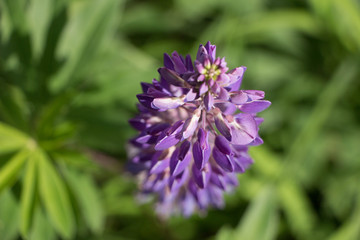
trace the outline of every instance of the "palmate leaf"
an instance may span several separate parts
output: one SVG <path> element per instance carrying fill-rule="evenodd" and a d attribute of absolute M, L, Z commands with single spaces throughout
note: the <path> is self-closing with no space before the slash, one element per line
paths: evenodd
<path fill-rule="evenodd" d="M 336 231 L 327 239 L 331 240 L 355 240 L 359 239 L 360 235 L 360 190 L 358 193 L 356 206 L 350 218 Z"/>
<path fill-rule="evenodd" d="M 228 228 L 230 227 L 225 226 L 221 228 L 217 234 L 215 238 L 217 240 L 228 240 L 233 239 L 233 233 L 232 229 Z"/>
<path fill-rule="evenodd" d="M 48 219 L 44 214 L 41 208 L 37 208 L 34 214 L 34 219 L 32 225 L 31 232 L 28 239 L 31 240 L 43 240 L 41 239 L 48 240 L 53 240 L 57 239 L 56 234 L 51 224 Z"/>
<path fill-rule="evenodd" d="M 278 186 L 278 190 L 279 200 L 287 218 L 291 228 L 296 235 L 304 239 L 306 239 L 310 237 L 316 222 L 315 214 L 307 197 L 303 189 L 296 182 L 289 180 L 283 180 Z"/>
<path fill-rule="evenodd" d="M 354 0 L 344 0 L 340 1 L 336 0 L 309 0 L 310 5 L 315 11 L 315 13 L 321 17 L 324 23 L 332 32 L 336 34 L 344 46 L 345 47 L 354 52 L 359 52 L 360 48 L 360 6 L 358 1 Z"/>
<path fill-rule="evenodd" d="M 2 8 L 6 9 L 6 14 L 8 14 L 9 21 L 13 30 L 9 41 L 11 48 L 17 55 L 21 63 L 25 66 L 29 66 L 32 58 L 32 52 L 30 44 L 30 39 L 28 35 L 28 26 L 26 18 L 26 1 L 20 0 L 7 0 L 5 1 L 1 1 Z"/>
<path fill-rule="evenodd" d="M 234 239 L 250 240 L 259 239 L 264 240 L 268 240 L 275 239 L 277 234 L 278 222 L 276 192 L 272 186 L 265 186 L 261 191 L 254 200 L 248 208 L 234 234 Z"/>
<path fill-rule="evenodd" d="M 269 185 L 262 188 L 248 208 L 243 216 L 241 221 L 236 229 L 232 231 L 226 226 L 221 229 L 216 236 L 216 240 L 230 240 L 234 239 L 249 240 L 271 240 L 276 238 L 278 226 L 278 213 L 276 195 L 275 188 Z"/>
<path fill-rule="evenodd" d="M 17 237 L 18 226 L 19 214 L 19 209 L 18 204 L 15 198 L 11 192 L 7 190 L 0 194 L 0 234 L 1 240 L 9 240 L 16 239 Z"/>
<path fill-rule="evenodd" d="M 62 89 L 69 83 L 70 79 L 74 80 L 74 76 L 80 73 L 82 69 L 95 53 L 113 22 L 116 11 L 119 1 L 115 0 L 104 1 L 98 0 L 94 0 L 85 2 L 78 6 L 76 15 L 70 16 L 70 20 L 61 39 L 60 45 L 57 52 L 59 57 L 67 60 L 64 66 L 54 78 L 51 83 L 51 88 L 55 93 Z M 74 34 L 76 34 L 77 38 L 73 38 Z"/>
<path fill-rule="evenodd" d="M 27 131 L 27 116 L 29 112 L 29 107 L 27 103 L 25 94 L 20 88 L 13 85 L 10 85 L 0 81 L 0 87 L 1 91 L 0 98 L 0 115 L 3 120 L 15 127 L 19 130 L 23 131 Z"/>
<path fill-rule="evenodd" d="M 56 5 L 54 0 L 30 0 L 27 14 L 30 31 L 31 37 L 32 48 L 34 53 L 34 58 L 37 60 L 42 52 L 46 42 L 46 31 L 49 26 L 54 9 L 54 5 Z"/>
<path fill-rule="evenodd" d="M 99 234 L 103 230 L 104 220 L 104 215 L 103 210 L 100 199 L 99 193 L 94 183 L 91 178 L 87 175 L 78 173 L 73 170 L 63 167 L 62 166 L 62 170 L 66 178 L 73 195 L 74 195 L 78 205 L 82 213 L 83 217 L 85 221 L 92 231 L 94 233 Z"/>
<path fill-rule="evenodd" d="M 27 163 L 27 167 L 25 172 L 25 176 L 23 180 L 23 184 L 21 196 L 20 207 L 21 212 L 20 229 L 22 236 L 26 239 L 28 235 L 33 220 L 34 208 L 37 190 L 37 160 L 33 153 L 29 158 Z"/>
<path fill-rule="evenodd" d="M 25 145 L 28 141 L 28 137 L 24 134 L 16 129 L 8 125 L 1 122 L 0 123 L 0 155 L 3 154 L 7 153 L 12 152 L 25 146 Z"/>
<path fill-rule="evenodd" d="M 281 176 L 282 171 L 281 164 L 281 158 L 265 146 L 267 145 L 263 145 L 249 151 L 256 162 L 253 167 L 260 174 L 274 180 L 278 180 L 276 189 L 279 200 L 279 204 L 282 208 L 289 223 L 293 231 L 299 236 L 307 236 L 307 234 L 311 233 L 313 227 L 316 220 L 314 211 L 311 207 L 309 200 L 306 194 L 299 184 L 290 179 L 286 179 Z"/>
<path fill-rule="evenodd" d="M 18 177 L 19 172 L 23 166 L 25 162 L 28 157 L 28 151 L 24 150 L 23 150 L 19 152 L 8 161 L 0 170 L 0 194 L 4 189 L 9 187 L 15 182 L 17 177 Z"/>
<path fill-rule="evenodd" d="M 48 215 L 54 227 L 60 235 L 61 234 L 64 238 L 70 238 L 74 235 L 75 229 L 75 222 L 74 218 L 73 209 L 70 203 L 69 196 L 66 188 L 63 181 L 57 172 L 52 165 L 48 156 L 43 151 L 39 149 L 37 152 L 36 156 L 38 160 L 39 180 L 39 189 L 40 197 L 44 205 Z"/>
<path fill-rule="evenodd" d="M 26 6 L 26 1 L 18 0 L 7 0 L 2 3 L 2 7 L 4 7 L 5 8 L 11 22 L 12 26 L 13 29 L 17 29 L 19 32 L 23 33 L 28 30 L 27 29 L 27 25 L 25 17 L 26 16 L 25 12 Z"/>
<path fill-rule="evenodd" d="M 329 83 L 323 91 L 319 94 L 317 102 L 312 112 L 300 132 L 291 145 L 285 158 L 285 161 L 290 165 L 283 168 L 285 175 L 287 174 L 290 178 L 295 178 L 303 182 L 307 181 L 311 181 L 312 178 L 317 176 L 310 176 L 308 171 L 302 166 L 307 165 L 311 165 L 306 161 L 312 161 L 312 159 L 305 156 L 313 146 L 314 142 L 322 129 L 323 126 L 330 117 L 333 109 L 335 105 L 340 98 L 345 95 L 346 91 L 352 86 L 352 81 L 355 81 L 358 71 L 358 63 L 356 59 L 352 58 L 348 58 L 343 61 L 333 75 Z"/>

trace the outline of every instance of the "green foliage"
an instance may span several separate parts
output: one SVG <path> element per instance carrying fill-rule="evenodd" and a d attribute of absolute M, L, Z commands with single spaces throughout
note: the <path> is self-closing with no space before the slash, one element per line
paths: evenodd
<path fill-rule="evenodd" d="M 355 0 L 266 1 L 262 0 L 191 1 L 187 0 L 155 1 L 124 0 L 5 0 L 0 2 L 0 239 L 54 240 L 59 239 L 253 239 L 311 239 L 354 240 L 360 238 L 360 192 L 358 187 L 360 172 L 359 149 L 360 123 L 360 83 L 359 79 L 360 43 L 360 4 Z M 126 121 L 135 114 L 136 95 L 140 90 L 140 82 L 157 77 L 156 69 L 161 66 L 162 54 L 177 50 L 182 54 L 190 53 L 194 56 L 198 45 L 209 40 L 218 45 L 218 56 L 225 56 L 230 67 L 244 65 L 248 67 L 243 83 L 243 89 L 263 89 L 273 106 L 260 115 L 266 119 L 260 131 L 266 144 L 250 149 L 255 163 L 249 171 L 239 177 L 240 187 L 226 199 L 226 208 L 222 210 L 210 210 L 207 216 L 164 220 L 155 216 L 152 204 L 139 205 L 136 200 L 136 183 L 126 172 L 126 142 L 134 133 Z"/>

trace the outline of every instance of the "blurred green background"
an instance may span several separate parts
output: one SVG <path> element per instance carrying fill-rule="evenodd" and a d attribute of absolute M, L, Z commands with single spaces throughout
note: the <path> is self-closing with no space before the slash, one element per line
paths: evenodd
<path fill-rule="evenodd" d="M 0 240 L 29 239 L 33 240 L 76 239 L 110 240 L 114 239 L 198 239 L 231 240 L 309 239 L 360 240 L 360 3 L 355 0 L 223 0 L 170 0 L 164 1 L 124 0 L 0 0 Z M 191 53 L 194 58 L 199 44 L 205 44 L 208 40 L 217 45 L 218 56 L 225 56 L 230 69 L 244 64 L 248 68 L 241 88 L 264 90 L 273 106 L 259 115 L 266 119 L 259 133 L 264 137 L 265 144 L 250 150 L 255 162 L 249 171 L 239 177 L 241 186 L 231 195 L 226 196 L 226 209 L 210 211 L 205 217 L 194 216 L 188 219 L 177 217 L 165 220 L 154 215 L 153 204 L 139 205 L 136 200 L 136 180 L 125 172 L 127 139 L 135 134 L 126 121 L 136 114 L 136 94 L 140 92 L 140 83 L 158 77 L 157 68 L 162 66 L 162 53 L 176 50 L 181 54 Z"/>

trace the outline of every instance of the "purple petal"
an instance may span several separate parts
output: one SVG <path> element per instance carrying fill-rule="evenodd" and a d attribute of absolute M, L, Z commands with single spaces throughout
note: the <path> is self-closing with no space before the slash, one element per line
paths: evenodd
<path fill-rule="evenodd" d="M 185 63 L 186 67 L 188 71 L 192 72 L 194 70 L 191 58 L 189 54 L 186 56 Z"/>
<path fill-rule="evenodd" d="M 144 93 L 147 93 L 148 89 L 153 87 L 153 85 L 149 83 L 143 82 L 139 83 L 141 84 L 141 87 Z"/>
<path fill-rule="evenodd" d="M 237 172 L 241 173 L 245 172 L 245 171 L 253 162 L 253 161 L 250 157 L 238 156 L 233 158 L 234 167 L 234 171 Z"/>
<path fill-rule="evenodd" d="M 147 162 L 153 159 L 153 154 L 145 153 L 140 153 L 140 154 L 136 156 L 131 160 L 135 163 L 142 163 Z"/>
<path fill-rule="evenodd" d="M 176 122 L 166 131 L 167 136 L 168 135 L 176 133 L 179 133 L 181 130 L 184 123 L 182 120 L 180 120 Z"/>
<path fill-rule="evenodd" d="M 209 56 L 211 57 L 212 61 L 214 61 L 216 57 L 216 47 L 215 45 L 211 45 L 210 41 L 208 41 L 205 46 L 205 50 L 206 49 Z"/>
<path fill-rule="evenodd" d="M 222 73 L 224 73 L 228 71 L 227 64 L 226 60 L 225 62 L 225 57 L 221 58 L 219 66 L 220 66 L 220 69 Z"/>
<path fill-rule="evenodd" d="M 192 90 L 194 89 L 192 89 L 186 94 L 185 101 L 187 102 L 195 100 L 197 96 L 197 93 Z"/>
<path fill-rule="evenodd" d="M 159 109 L 163 111 L 176 108 L 184 104 L 185 103 L 184 101 L 185 97 L 167 97 L 165 98 L 155 98 L 152 103 L 152 105 Z"/>
<path fill-rule="evenodd" d="M 197 184 L 199 188 L 206 188 L 207 185 L 210 179 L 211 173 L 211 168 L 208 162 L 201 171 L 196 167 L 193 165 L 192 169 L 193 177 L 194 180 L 196 184 Z"/>
<path fill-rule="evenodd" d="M 181 140 L 181 136 L 178 134 L 182 128 L 183 127 L 183 123 L 182 121 L 178 121 L 171 127 L 169 129 L 162 132 L 157 139 L 157 143 L 154 148 L 158 151 L 160 150 L 164 150 L 170 148 L 170 147 L 175 145 Z"/>
<path fill-rule="evenodd" d="M 224 136 L 220 135 L 218 135 L 215 140 L 215 146 L 223 153 L 227 155 L 230 155 L 232 152 L 229 142 Z"/>
<path fill-rule="evenodd" d="M 211 87 L 211 91 L 216 94 L 219 94 L 220 92 L 220 87 L 217 82 L 216 82 L 211 79 L 209 83 L 209 84 Z"/>
<path fill-rule="evenodd" d="M 196 78 L 197 82 L 203 82 L 205 80 L 205 76 L 203 74 L 199 74 L 201 75 L 198 75 L 197 80 Z"/>
<path fill-rule="evenodd" d="M 221 152 L 217 147 L 214 147 L 213 150 L 213 157 L 217 164 L 223 169 L 228 172 L 232 172 L 234 169 L 234 167 L 232 161 L 230 160 L 231 156 L 230 155 L 226 155 Z"/>
<path fill-rule="evenodd" d="M 239 184 L 237 175 L 234 173 L 235 174 L 231 174 L 227 173 L 229 174 L 224 175 L 225 183 L 226 181 L 227 186 L 238 186 L 238 184 Z"/>
<path fill-rule="evenodd" d="M 244 93 L 246 92 L 239 90 L 241 91 L 232 92 L 230 98 L 231 98 L 231 102 L 235 104 L 243 104 L 247 102 L 249 98 L 247 93 Z"/>
<path fill-rule="evenodd" d="M 247 68 L 243 66 L 241 67 L 236 68 L 232 70 L 228 73 L 228 74 L 230 78 L 230 82 L 228 88 L 229 86 L 230 91 L 235 91 L 239 90 L 240 87 L 242 82 L 243 75 L 246 69 Z"/>
<path fill-rule="evenodd" d="M 209 54 L 208 53 L 205 47 L 201 44 L 199 47 L 197 54 L 196 60 L 200 62 L 203 62 L 204 60 L 205 55 Z"/>
<path fill-rule="evenodd" d="M 173 134 L 175 135 L 166 136 L 166 135 L 162 138 L 161 139 L 162 135 L 161 134 L 157 140 L 159 142 L 155 145 L 154 149 L 158 151 L 160 150 L 164 150 L 169 148 L 177 144 L 180 140 L 180 139 L 177 135 Z"/>
<path fill-rule="evenodd" d="M 182 212 L 185 217 L 189 217 L 195 211 L 196 207 L 196 202 L 194 198 L 190 193 L 186 192 L 185 192 L 181 202 L 181 206 Z"/>
<path fill-rule="evenodd" d="M 216 82 L 221 86 L 228 86 L 230 81 L 230 77 L 226 74 L 221 74 L 217 77 Z"/>
<path fill-rule="evenodd" d="M 205 54 L 203 63 L 204 67 L 209 69 L 211 66 L 211 60 L 209 56 L 207 54 L 206 56 Z"/>
<path fill-rule="evenodd" d="M 191 158 L 192 160 L 192 155 L 189 153 L 187 154 L 183 160 L 179 160 L 179 151 L 180 150 L 176 149 L 171 157 L 170 162 L 170 172 L 172 176 L 176 176 L 184 171 L 184 169 L 189 165 Z"/>
<path fill-rule="evenodd" d="M 230 123 L 229 123 L 231 127 L 231 137 L 232 135 L 231 143 L 235 144 L 236 145 L 244 145 L 248 144 L 254 140 L 258 134 L 257 133 L 257 126 L 255 121 L 253 117 L 249 114 L 238 114 L 234 121 Z"/>
<path fill-rule="evenodd" d="M 174 65 L 175 71 L 181 74 L 185 72 L 186 70 L 184 63 L 179 55 L 175 50 L 172 54 L 172 58 Z"/>
<path fill-rule="evenodd" d="M 184 185 L 189 176 L 189 170 L 187 169 L 185 169 L 182 173 L 176 176 L 171 176 L 169 180 L 169 187 L 171 191 L 172 192 L 176 192 L 180 187 Z"/>
<path fill-rule="evenodd" d="M 252 100 L 259 100 L 264 98 L 265 96 L 265 95 L 264 91 L 256 90 L 244 90 L 244 92 L 248 94 L 249 98 Z"/>
<path fill-rule="evenodd" d="M 150 174 L 158 174 L 164 171 L 169 165 L 169 158 L 167 158 L 163 160 L 156 160 L 155 158 L 154 162 L 155 162 L 153 165 L 150 170 Z"/>
<path fill-rule="evenodd" d="M 225 88 L 221 87 L 220 86 L 220 91 L 218 96 L 218 100 L 219 99 L 227 101 L 229 98 L 229 93 Z"/>
<path fill-rule="evenodd" d="M 213 184 L 224 190 L 226 189 L 226 182 L 224 180 L 223 176 L 216 174 L 212 173 L 214 174 L 211 175 L 210 182 Z"/>
<path fill-rule="evenodd" d="M 175 86 L 182 87 L 185 85 L 185 80 L 183 79 L 174 71 L 164 67 L 160 68 L 159 67 L 158 71 L 163 79 L 167 81 L 170 84 Z"/>
<path fill-rule="evenodd" d="M 207 132 L 200 128 L 198 134 L 198 138 L 196 142 L 194 143 L 193 148 L 193 153 L 194 161 L 196 166 L 199 170 L 203 169 L 204 166 L 208 161 L 211 154 L 211 149 L 208 142 L 208 136 Z"/>
<path fill-rule="evenodd" d="M 204 100 L 204 104 L 207 111 L 210 111 L 212 109 L 214 101 L 214 99 L 213 95 L 209 92 L 205 95 Z"/>
<path fill-rule="evenodd" d="M 213 205 L 218 208 L 223 208 L 224 206 L 224 202 L 223 193 L 221 189 L 214 187 L 212 187 L 208 189 L 209 194 L 209 198 L 212 204 Z"/>
<path fill-rule="evenodd" d="M 183 138 L 186 139 L 194 134 L 195 131 L 197 127 L 200 116 L 201 111 L 198 108 L 196 111 L 195 109 L 193 116 L 191 118 L 187 119 L 186 123 L 184 124 L 183 133 Z"/>
<path fill-rule="evenodd" d="M 208 144 L 208 135 L 206 131 L 202 128 L 200 128 L 198 134 L 198 140 L 201 145 L 202 148 L 205 148 Z"/>
<path fill-rule="evenodd" d="M 230 141 L 231 141 L 231 137 L 232 139 L 230 128 L 227 122 L 223 117 L 221 113 L 219 113 L 215 115 L 215 124 L 220 133 L 227 139 Z"/>
<path fill-rule="evenodd" d="M 157 140 L 158 136 L 149 135 L 144 133 L 140 134 L 135 140 L 137 142 L 143 144 L 147 143 L 150 144 L 154 144 Z"/>
<path fill-rule="evenodd" d="M 202 95 L 206 92 L 208 91 L 208 87 L 207 83 L 204 82 L 200 87 L 199 92 L 200 97 Z"/>
<path fill-rule="evenodd" d="M 191 144 L 189 141 L 185 140 L 180 146 L 179 149 L 178 160 L 182 161 L 184 159 L 190 148 Z"/>
<path fill-rule="evenodd" d="M 153 109 L 152 102 L 154 99 L 153 97 L 146 94 L 140 94 L 136 95 L 140 103 L 144 106 L 148 108 Z"/>
<path fill-rule="evenodd" d="M 258 135 L 254 140 L 254 141 L 249 144 L 249 146 L 256 146 L 260 145 L 264 143 L 262 139 L 262 137 L 261 139 Z"/>
<path fill-rule="evenodd" d="M 167 123 L 158 123 L 160 124 L 155 124 L 145 130 L 146 133 L 151 135 L 155 135 L 161 132 L 170 127 L 171 126 Z"/>
<path fill-rule="evenodd" d="M 203 74 L 207 73 L 206 72 L 206 71 L 205 67 L 204 67 L 202 62 L 196 61 L 195 62 L 195 67 L 198 73 Z"/>
<path fill-rule="evenodd" d="M 146 93 L 151 96 L 155 98 L 169 97 L 170 95 L 167 93 L 159 90 L 152 87 L 150 88 L 148 88 Z"/>
<path fill-rule="evenodd" d="M 174 65 L 172 60 L 168 54 L 166 53 L 164 53 L 164 66 L 169 69 L 174 70 Z"/>
<path fill-rule="evenodd" d="M 193 144 L 193 154 L 194 162 L 196 166 L 199 170 L 202 169 L 203 166 L 205 161 L 204 162 L 204 157 L 202 153 L 201 146 L 200 148 L 200 144 L 198 141 Z"/>
<path fill-rule="evenodd" d="M 222 103 L 215 103 L 214 105 L 221 110 L 222 113 L 228 115 L 232 115 L 235 111 L 236 113 L 237 108 L 236 105 L 230 102 L 226 102 Z"/>
<path fill-rule="evenodd" d="M 147 125 L 145 119 L 139 117 L 135 117 L 135 118 L 129 120 L 129 124 L 134 128 L 140 131 L 143 131 L 146 127 Z"/>
<path fill-rule="evenodd" d="M 270 106 L 271 104 L 271 102 L 266 100 L 253 100 L 255 101 L 248 102 L 240 106 L 239 109 L 240 110 L 247 113 L 255 113 L 260 112 L 264 110 Z"/>
<path fill-rule="evenodd" d="M 258 127 L 264 120 L 264 119 L 259 117 L 254 117 L 255 120 Z"/>

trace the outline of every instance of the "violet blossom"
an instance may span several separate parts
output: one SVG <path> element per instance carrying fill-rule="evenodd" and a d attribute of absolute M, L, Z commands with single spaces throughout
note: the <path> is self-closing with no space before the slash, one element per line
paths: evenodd
<path fill-rule="evenodd" d="M 263 120 L 255 114 L 267 108 L 271 103 L 264 99 L 264 92 L 257 90 L 239 90 L 246 67 L 242 66 L 229 71 L 224 58 L 216 57 L 216 46 L 208 42 L 205 46 L 200 45 L 194 64 L 188 54 L 185 58 L 174 51 L 171 55 L 164 54 L 164 67 L 159 68 L 160 80 L 155 79 L 150 83 L 141 83 L 143 93 L 137 95 L 139 115 L 128 121 L 140 134 L 129 142 L 135 152 L 131 158 L 131 163 L 136 172 L 140 177 L 140 192 L 142 197 L 151 195 L 157 198 L 157 213 L 166 216 L 179 213 L 188 216 L 196 212 L 205 212 L 209 206 L 220 208 L 224 206 L 223 193 L 231 191 L 238 184 L 237 173 L 243 173 L 253 162 L 248 153 L 248 147 L 263 144 L 262 140 L 258 134 L 259 126 Z"/>

